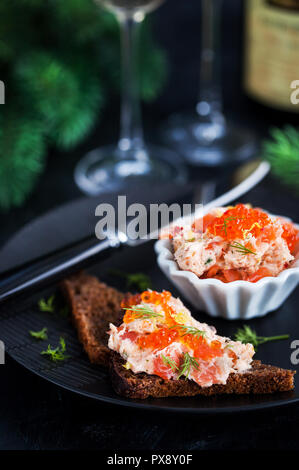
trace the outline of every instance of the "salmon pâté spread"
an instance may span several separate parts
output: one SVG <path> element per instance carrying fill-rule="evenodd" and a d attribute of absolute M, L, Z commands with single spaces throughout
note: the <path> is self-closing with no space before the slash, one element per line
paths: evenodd
<path fill-rule="evenodd" d="M 234 206 L 216 208 L 202 218 L 195 221 L 192 225 L 180 226 L 173 226 L 170 231 L 162 234 L 161 238 L 169 237 L 172 241 L 174 252 L 174 256 L 180 268 L 194 273 L 201 278 L 214 278 L 226 282 L 241 280 L 255 282 L 264 277 L 277 276 L 280 272 L 289 267 L 295 258 L 298 247 L 298 231 L 293 224 L 280 217 L 271 216 L 259 208 L 253 208 L 248 205 L 240 204 Z"/>
<path fill-rule="evenodd" d="M 225 384 L 231 373 L 240 373 L 250 369 L 254 350 L 252 344 L 243 344 L 238 341 L 233 341 L 228 338 L 217 335 L 214 327 L 199 322 L 192 317 L 189 311 L 178 298 L 172 297 L 170 292 L 164 291 L 160 293 L 153 291 L 146 291 L 141 294 L 126 297 L 122 304 L 125 313 L 121 326 L 110 325 L 108 347 L 119 353 L 126 362 L 124 367 L 137 374 L 143 372 L 156 375 L 164 379 L 170 379 L 177 380 L 181 378 L 192 380 L 202 387 L 208 387 L 214 384 Z"/>

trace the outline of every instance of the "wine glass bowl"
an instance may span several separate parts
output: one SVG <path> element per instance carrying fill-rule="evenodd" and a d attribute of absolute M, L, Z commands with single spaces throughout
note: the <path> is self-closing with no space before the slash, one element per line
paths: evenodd
<path fill-rule="evenodd" d="M 193 112 L 189 110 L 184 112 L 172 115 L 167 121 L 162 130 L 165 142 L 174 147 L 185 159 L 191 165 L 202 165 L 208 167 L 239 163 L 248 159 L 254 155 L 256 148 L 256 141 L 251 131 L 246 128 L 226 120 L 221 116 L 216 120 L 212 120 L 198 114 L 195 109 Z"/>
<path fill-rule="evenodd" d="M 95 0 L 95 2 L 99 4 L 103 4 L 106 8 L 112 11 L 117 14 L 119 13 L 131 16 L 138 14 L 142 14 L 144 15 L 152 11 L 158 7 L 164 0 Z"/>
<path fill-rule="evenodd" d="M 123 191 L 130 186 L 152 187 L 158 184 L 165 183 L 172 181 L 183 184 L 186 180 L 187 176 L 185 168 L 182 166 L 181 161 L 175 153 L 162 148 L 147 144 L 146 150 L 142 148 L 138 150 L 127 150 L 124 156 L 119 149 L 112 145 L 93 150 L 80 160 L 75 169 L 74 176 L 76 183 L 85 194 L 90 195 L 96 195 L 104 191 Z"/>
<path fill-rule="evenodd" d="M 199 100 L 194 110 L 176 114 L 170 117 L 163 128 L 164 141 L 183 155 L 186 160 L 192 165 L 215 166 L 221 166 L 240 163 L 254 155 L 257 149 L 255 135 L 248 129 L 229 121 L 222 110 L 222 96 L 220 78 L 220 23 L 220 12 L 222 5 L 222 0 L 202 0 L 202 19 L 201 23 L 202 47 L 200 62 L 200 81 Z"/>

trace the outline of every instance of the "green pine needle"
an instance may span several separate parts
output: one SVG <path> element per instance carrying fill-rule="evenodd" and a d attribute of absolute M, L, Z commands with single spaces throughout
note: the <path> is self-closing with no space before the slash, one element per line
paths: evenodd
<path fill-rule="evenodd" d="M 24 94 L 28 96 L 35 105 L 36 112 L 45 123 L 50 137 L 59 147 L 68 149 L 73 146 L 87 134 L 94 123 L 101 104 L 101 85 L 98 77 L 93 76 L 88 69 L 88 63 L 84 68 L 77 65 L 67 64 L 48 53 L 41 51 L 27 56 L 19 60 L 16 66 L 16 77 Z"/>
<path fill-rule="evenodd" d="M 44 167 L 44 150 L 43 131 L 39 123 L 28 117 L 26 120 L 25 115 L 21 117 L 17 111 L 8 109 L 0 114 L 0 207 L 6 211 L 12 206 L 20 206 L 33 188 Z"/>
<path fill-rule="evenodd" d="M 52 0 L 52 14 L 55 20 L 61 28 L 67 28 L 73 39 L 75 44 L 82 45 L 92 41 L 97 41 L 104 33 L 108 33 L 115 35 L 118 27 L 115 17 L 110 13 L 99 7 L 94 0 L 64 0 L 62 3 L 61 0 Z"/>
<path fill-rule="evenodd" d="M 272 140 L 266 140 L 263 145 L 263 157 L 269 161 L 271 165 L 273 173 L 284 183 L 294 189 L 299 194 L 299 129 L 289 125 L 283 129 L 273 128 L 270 133 L 271 133 Z"/>
<path fill-rule="evenodd" d="M 33 189 L 45 165 L 46 144 L 51 143 L 62 149 L 68 149 L 76 145 L 86 137 L 97 121 L 105 104 L 110 102 L 111 95 L 120 89 L 120 29 L 114 16 L 100 7 L 92 0 L 8 0 L 0 3 L 0 61 L 1 79 L 6 85 L 6 104 L 0 108 L 0 210 L 22 205 Z M 140 53 L 138 54 L 141 97 L 146 100 L 151 100 L 157 96 L 165 82 L 166 72 L 166 62 L 163 52 L 154 46 L 148 20 L 141 25 Z"/>

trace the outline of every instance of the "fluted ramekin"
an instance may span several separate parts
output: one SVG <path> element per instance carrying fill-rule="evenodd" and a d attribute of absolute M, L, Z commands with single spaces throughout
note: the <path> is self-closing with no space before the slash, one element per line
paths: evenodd
<path fill-rule="evenodd" d="M 291 267 L 284 270 L 276 277 L 266 277 L 261 279 L 255 283 L 241 280 L 225 283 L 217 279 L 201 279 L 193 273 L 189 271 L 184 271 L 180 269 L 174 258 L 171 241 L 167 239 L 163 239 L 156 242 L 155 247 L 158 265 L 164 273 L 172 282 L 180 292 L 196 309 L 204 311 L 213 317 L 220 317 L 231 320 L 241 319 L 245 320 L 263 316 L 272 311 L 280 307 L 297 285 L 299 281 L 299 259 Z M 298 230 L 299 225 L 295 225 Z"/>

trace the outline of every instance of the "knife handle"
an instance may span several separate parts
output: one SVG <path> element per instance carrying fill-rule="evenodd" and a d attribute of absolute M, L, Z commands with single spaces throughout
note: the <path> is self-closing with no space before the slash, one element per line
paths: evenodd
<path fill-rule="evenodd" d="M 47 257 L 40 262 L 36 262 L 24 268 L 17 268 L 5 273 L 0 276 L 0 303 L 1 303 L 18 294 L 26 293 L 44 285 L 61 279 L 76 269 L 81 269 L 89 263 L 92 258 L 101 259 L 108 256 L 114 249 L 122 247 L 121 240 L 111 240 L 108 239 L 91 245 L 74 249 L 70 250 Z"/>

